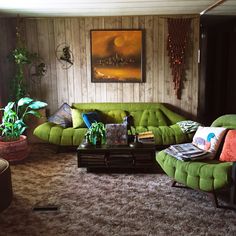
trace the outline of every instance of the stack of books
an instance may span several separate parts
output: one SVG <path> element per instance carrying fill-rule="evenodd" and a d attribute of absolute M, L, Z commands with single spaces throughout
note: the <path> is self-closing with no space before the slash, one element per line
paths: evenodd
<path fill-rule="evenodd" d="M 185 144 L 181 144 L 171 145 L 169 148 L 165 149 L 165 151 L 166 153 L 174 157 L 179 160 L 185 161 L 194 160 L 198 160 L 203 159 L 209 156 L 208 154 L 210 153 L 205 150 L 201 149 L 192 143 L 183 143 Z"/>
<path fill-rule="evenodd" d="M 138 142 L 146 144 L 154 144 L 154 135 L 152 131 L 148 131 L 140 133 L 138 135 Z"/>

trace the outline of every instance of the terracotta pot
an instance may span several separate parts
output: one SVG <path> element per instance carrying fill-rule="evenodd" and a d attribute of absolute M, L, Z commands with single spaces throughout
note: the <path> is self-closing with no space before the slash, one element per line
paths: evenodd
<path fill-rule="evenodd" d="M 21 135 L 19 140 L 15 141 L 8 142 L 4 142 L 0 140 L 0 157 L 5 159 L 9 161 L 9 162 L 13 162 L 20 161 L 26 158 L 29 154 L 29 147 L 27 141 L 27 137 L 23 135 Z"/>

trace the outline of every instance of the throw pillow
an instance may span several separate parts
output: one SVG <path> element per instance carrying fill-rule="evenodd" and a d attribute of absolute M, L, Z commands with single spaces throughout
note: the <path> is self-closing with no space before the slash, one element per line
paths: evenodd
<path fill-rule="evenodd" d="M 82 111 L 77 109 L 73 109 L 75 108 L 71 109 L 72 119 L 73 128 L 85 128 L 86 126 L 83 120 L 82 115 Z"/>
<path fill-rule="evenodd" d="M 220 160 L 223 161 L 229 161 L 231 162 L 236 161 L 236 130 L 229 130 L 226 136 L 222 151 L 220 156 Z"/>
<path fill-rule="evenodd" d="M 82 117 L 84 122 L 89 129 L 91 125 L 91 124 L 96 121 L 96 122 L 100 122 L 101 121 L 99 116 L 98 112 L 90 112 L 88 113 L 82 113 Z"/>
<path fill-rule="evenodd" d="M 63 103 L 60 108 L 52 115 L 48 118 L 48 121 L 56 124 L 60 125 L 65 128 L 67 127 L 71 127 L 72 125 L 72 123 L 71 108 L 67 103 Z"/>
<path fill-rule="evenodd" d="M 177 122 L 177 126 L 178 124 L 179 126 L 182 131 L 182 132 L 187 134 L 192 133 L 196 131 L 200 125 L 200 123 L 190 120 L 185 120 L 183 121 Z"/>
<path fill-rule="evenodd" d="M 192 143 L 199 147 L 199 148 L 207 151 L 212 154 L 211 156 L 213 159 L 218 149 L 226 131 L 226 128 L 222 127 L 205 127 L 199 126 L 193 138 L 193 139 Z"/>

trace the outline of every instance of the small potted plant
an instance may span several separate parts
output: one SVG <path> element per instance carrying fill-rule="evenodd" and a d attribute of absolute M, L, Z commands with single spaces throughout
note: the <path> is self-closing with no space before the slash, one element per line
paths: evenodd
<path fill-rule="evenodd" d="M 100 145 L 105 143 L 105 138 L 106 134 L 105 129 L 105 125 L 101 122 L 96 122 L 96 121 L 92 123 L 86 134 L 86 138 L 87 137 L 89 142 L 94 145 Z"/>
<path fill-rule="evenodd" d="M 2 122 L 0 125 L 0 130 L 1 134 L 0 139 L 0 150 L 1 156 L 9 160 L 9 161 L 14 160 L 20 160 L 25 158 L 28 154 L 28 150 L 27 137 L 22 135 L 27 127 L 25 120 L 30 114 L 39 118 L 42 115 L 36 110 L 47 106 L 47 103 L 39 101 L 35 101 L 29 97 L 25 97 L 16 102 L 9 102 L 5 108 L 0 108 L 0 111 L 3 111 Z"/>

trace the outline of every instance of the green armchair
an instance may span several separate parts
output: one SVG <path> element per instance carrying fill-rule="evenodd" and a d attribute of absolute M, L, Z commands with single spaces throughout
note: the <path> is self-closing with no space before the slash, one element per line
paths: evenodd
<path fill-rule="evenodd" d="M 167 154 L 163 151 L 156 153 L 156 160 L 167 175 L 173 179 L 172 187 L 181 187 L 178 183 L 190 188 L 203 191 L 209 194 L 213 198 L 213 202 L 216 207 L 220 207 L 217 198 L 217 194 L 218 190 L 225 188 L 230 187 L 230 207 L 234 207 L 236 200 L 236 190 L 235 186 L 236 180 L 236 162 L 223 162 L 217 159 L 212 160 L 190 161 L 184 162 L 177 159 Z M 236 129 L 236 113 L 231 115 L 225 115 L 218 118 L 212 123 L 211 127 L 224 127 L 230 129 Z"/>

